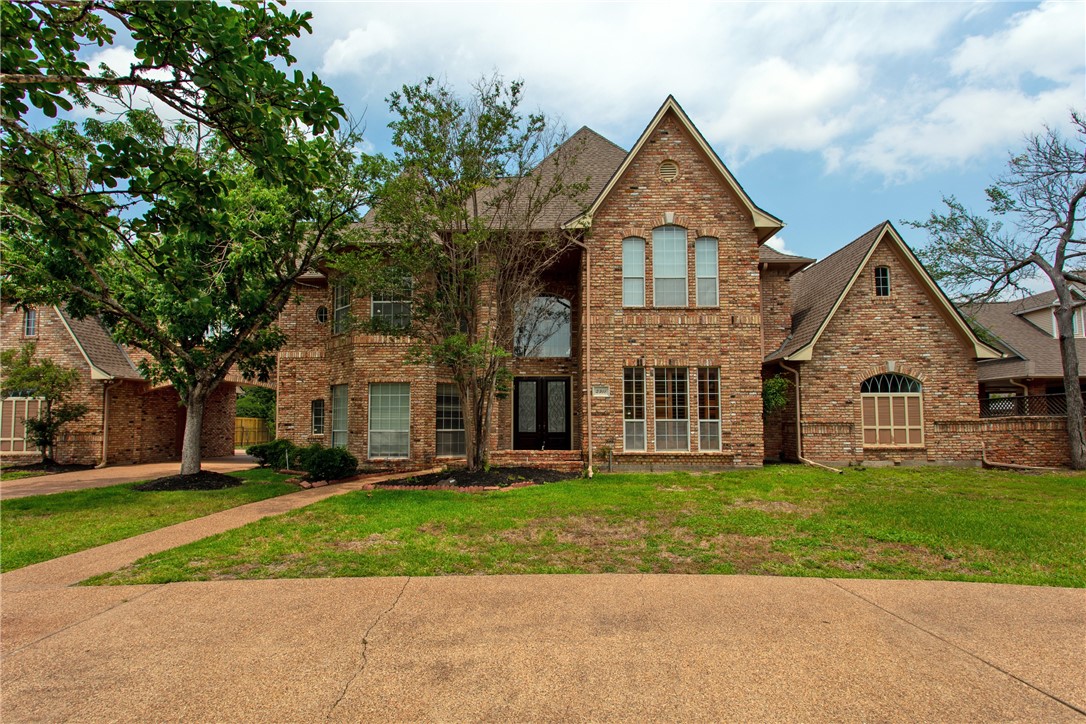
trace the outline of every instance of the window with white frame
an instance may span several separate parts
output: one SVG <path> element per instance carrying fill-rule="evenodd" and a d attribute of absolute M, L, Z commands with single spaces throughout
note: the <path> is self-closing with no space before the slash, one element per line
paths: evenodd
<path fill-rule="evenodd" d="M 409 328 L 411 317 L 411 307 L 412 281 L 408 276 L 388 289 L 373 292 L 371 306 L 371 318 L 375 326 L 379 328 L 400 330 Z"/>
<path fill-rule="evenodd" d="M 655 445 L 656 451 L 689 451 L 690 434 L 689 429 L 688 373 L 686 368 L 656 368 L 654 372 Z"/>
<path fill-rule="evenodd" d="M 645 391 L 645 368 L 637 367 L 632 368 L 624 368 L 623 385 L 624 435 L 623 451 L 646 451 Z"/>
<path fill-rule="evenodd" d="M 629 237 L 623 240 L 623 307 L 643 307 L 645 303 L 645 240 L 639 237 Z"/>
<path fill-rule="evenodd" d="M 37 336 L 38 320 L 37 310 L 33 308 L 28 308 L 24 310 L 24 318 L 23 331 L 24 337 L 33 337 Z"/>
<path fill-rule="evenodd" d="M 695 259 L 697 306 L 702 307 L 719 307 L 719 272 L 718 239 L 711 237 L 701 237 L 695 241 Z"/>
<path fill-rule="evenodd" d="M 316 399 L 311 401 L 311 425 L 312 435 L 317 436 L 324 435 L 325 419 L 325 399 Z"/>
<path fill-rule="evenodd" d="M 348 385 L 332 385 L 331 390 L 332 424 L 331 447 L 346 447 L 348 439 Z"/>
<path fill-rule="evenodd" d="M 1072 326 L 1073 336 L 1080 338 L 1086 336 L 1086 327 L 1083 323 L 1084 319 L 1084 307 L 1080 307 L 1072 311 Z M 1059 327 L 1058 320 L 1056 316 L 1056 309 L 1052 309 L 1052 322 L 1053 338 L 1059 339 Z"/>
<path fill-rule="evenodd" d="M 436 455 L 441 456 L 464 456 L 466 452 L 465 427 L 460 394 L 457 385 L 449 383 L 438 383 L 436 394 Z"/>
<path fill-rule="evenodd" d="M 652 238 L 654 282 L 654 307 L 685 307 L 688 303 L 687 270 L 687 236 L 685 228 L 669 225 L 654 229 Z"/>
<path fill-rule="evenodd" d="M 704 451 L 717 451 L 721 450 L 720 383 L 719 368 L 698 368 L 698 409 L 699 431 L 699 450 Z"/>
<path fill-rule="evenodd" d="M 340 281 L 333 284 L 333 326 L 332 330 L 333 334 L 339 334 L 347 331 L 350 323 L 351 301 L 351 292 L 350 287 L 345 281 Z"/>
<path fill-rule="evenodd" d="M 919 380 L 896 373 L 874 375 L 861 384 L 861 396 L 864 445 L 877 446 L 921 446 L 923 442 L 922 386 Z"/>
<path fill-rule="evenodd" d="M 410 387 L 408 383 L 371 383 L 369 387 L 369 458 L 409 458 L 410 426 Z"/>

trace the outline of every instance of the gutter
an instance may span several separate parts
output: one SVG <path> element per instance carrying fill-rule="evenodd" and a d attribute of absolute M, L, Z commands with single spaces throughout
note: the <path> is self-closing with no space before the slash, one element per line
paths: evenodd
<path fill-rule="evenodd" d="M 791 368 L 782 360 L 777 363 L 785 370 L 792 373 L 795 377 L 796 383 L 796 414 L 797 456 L 798 460 L 804 464 L 834 472 L 838 474 L 843 474 L 842 470 L 818 463 L 808 459 L 803 456 L 802 434 L 801 411 L 801 376 L 798 368 Z"/>

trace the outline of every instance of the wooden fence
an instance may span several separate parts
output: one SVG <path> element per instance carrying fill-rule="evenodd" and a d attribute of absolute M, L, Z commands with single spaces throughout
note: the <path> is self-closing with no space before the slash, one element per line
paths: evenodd
<path fill-rule="evenodd" d="M 245 448 L 251 445 L 267 442 L 273 438 L 267 422 L 263 418 L 235 417 L 235 425 L 234 444 L 235 448 Z"/>

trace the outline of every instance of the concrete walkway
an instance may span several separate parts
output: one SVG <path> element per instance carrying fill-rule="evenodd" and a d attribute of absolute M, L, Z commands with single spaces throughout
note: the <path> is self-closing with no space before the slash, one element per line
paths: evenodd
<path fill-rule="evenodd" d="M 109 486 L 123 483 L 149 480 L 179 473 L 180 461 L 167 462 L 113 466 L 103 468 L 8 480 L 0 479 L 0 500 L 14 498 Z M 201 464 L 204 469 L 223 473 L 254 468 L 257 460 L 247 455 L 236 455 L 224 457 L 204 459 Z"/>
<path fill-rule="evenodd" d="M 733 576 L 651 576 L 588 575 L 238 581 L 4 592 L 0 718 L 5 722 L 42 721 L 503 721 L 1083 721 L 1086 601 L 1081 590 L 960 583 L 803 579 Z"/>

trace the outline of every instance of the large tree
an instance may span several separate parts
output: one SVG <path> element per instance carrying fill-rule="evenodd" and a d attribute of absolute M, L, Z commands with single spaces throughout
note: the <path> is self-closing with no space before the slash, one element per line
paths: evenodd
<path fill-rule="evenodd" d="M 432 78 L 390 95 L 395 153 L 375 202 L 367 244 L 340 259 L 336 266 L 362 294 L 403 287 L 405 277 L 412 280 L 410 325 L 398 331 L 412 336 L 414 359 L 448 370 L 459 390 L 465 419 L 467 466 L 473 470 L 486 465 L 494 396 L 507 392 L 511 378 L 509 362 L 526 328 L 548 324 L 555 311 L 530 303 L 540 293 L 544 272 L 577 241 L 559 225 L 583 211 L 579 201 L 586 187 L 584 176 L 577 177 L 578 150 L 567 145 L 557 151 L 562 135 L 545 115 L 521 113 L 522 84 L 495 77 L 480 80 L 466 99 Z"/>
<path fill-rule="evenodd" d="M 3 147 L 3 250 L 7 288 L 23 301 L 63 303 L 74 316 L 100 315 L 117 340 L 148 352 L 140 367 L 150 379 L 171 381 L 188 408 L 180 472 L 198 473 L 201 423 L 205 401 L 235 363 L 255 376 L 268 372 L 283 336 L 273 325 L 299 276 L 341 243 L 365 200 L 367 165 L 355 152 L 353 134 L 333 135 L 345 114 L 335 94 L 315 77 L 289 76 L 279 66 L 291 64 L 290 39 L 308 30 L 309 13 L 282 12 L 276 3 L 245 1 L 228 6 L 210 2 L 47 2 L 17 0 L 0 4 L 5 38 L 0 54 L 0 119 Z M 117 27 L 137 60 L 125 75 L 103 67 L 92 73 L 81 52 L 84 46 L 110 44 Z M 73 103 L 96 115 L 80 126 L 68 120 L 34 131 L 31 120 L 73 109 Z"/>
<path fill-rule="evenodd" d="M 1068 429 L 1072 468 L 1086 469 L 1086 437 L 1073 318 L 1075 301 L 1071 284 L 1086 285 L 1086 274 L 1082 270 L 1086 247 L 1081 225 L 1086 209 L 1086 123 L 1081 114 L 1073 111 L 1071 119 L 1075 134 L 1069 138 L 1052 128 L 1027 137 L 1024 149 L 1011 156 L 1007 170 L 987 191 L 990 215 L 974 214 L 953 197 L 944 197 L 945 212 L 933 212 L 926 221 L 905 222 L 927 231 L 931 241 L 919 254 L 937 278 L 965 302 L 987 301 L 1009 293 L 1028 293 L 1029 283 L 1039 276 L 1048 280 L 1056 294 L 1056 316 L 1068 413 Z"/>

